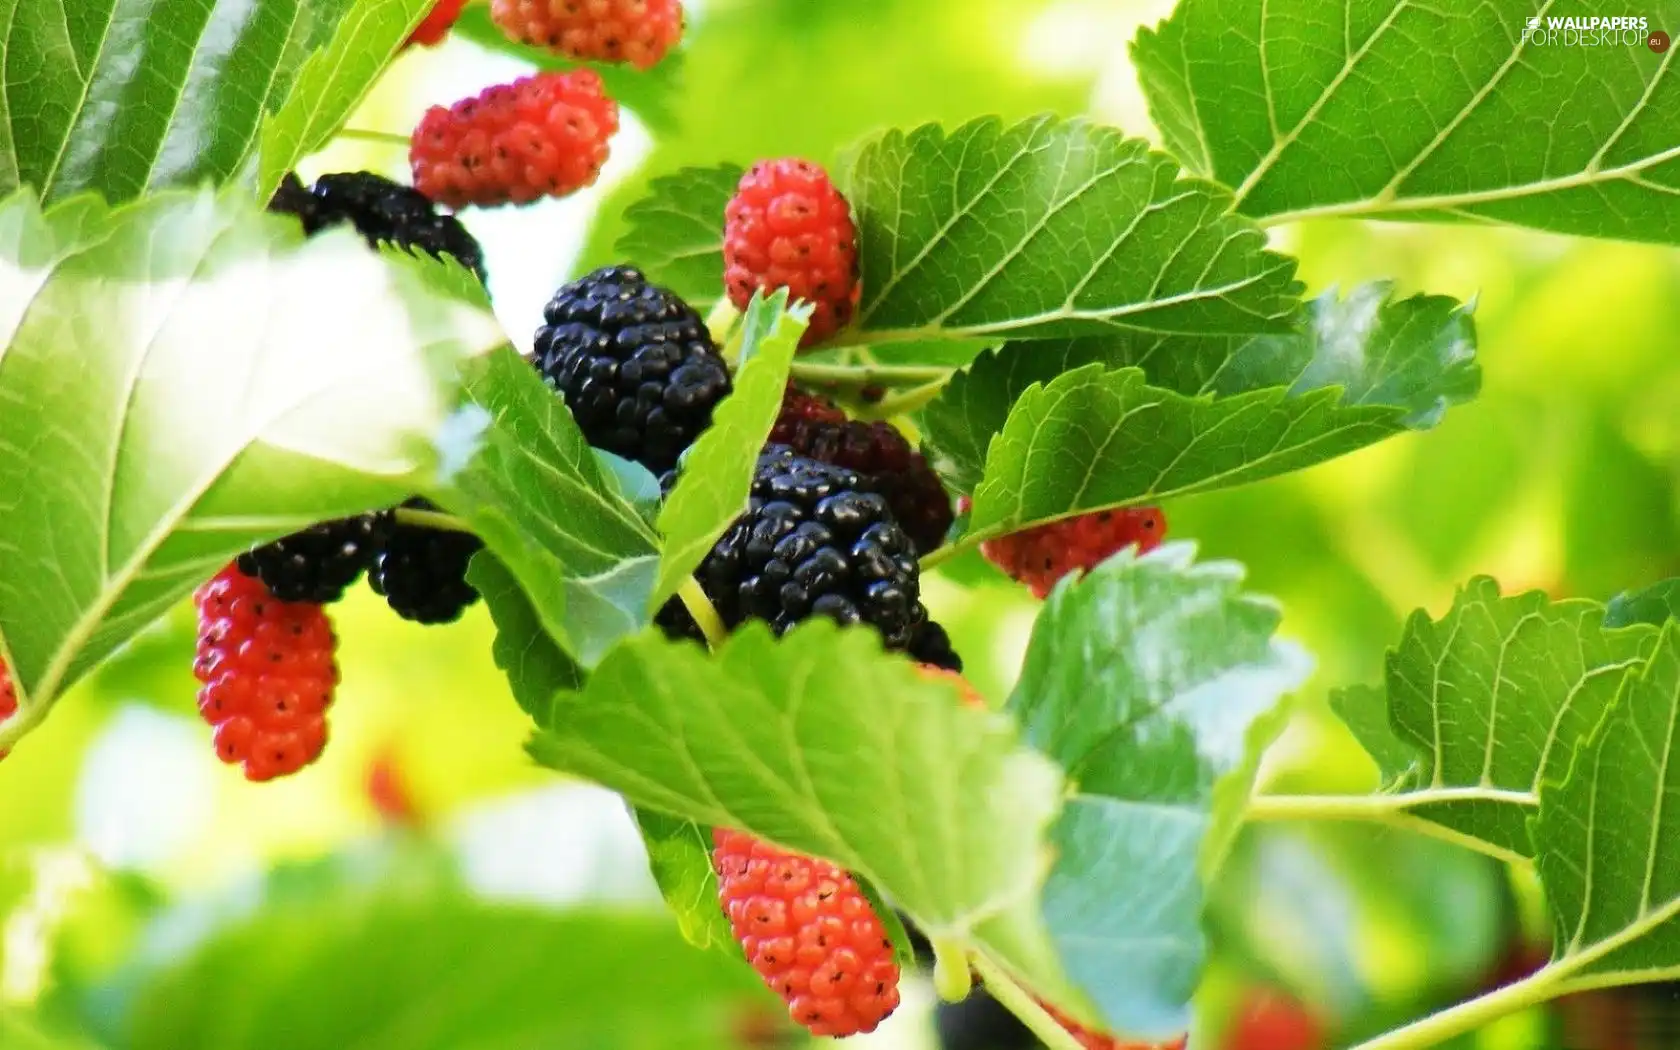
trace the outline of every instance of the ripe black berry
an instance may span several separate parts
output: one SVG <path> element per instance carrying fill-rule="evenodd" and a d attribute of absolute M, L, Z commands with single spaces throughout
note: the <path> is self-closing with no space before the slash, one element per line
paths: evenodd
<path fill-rule="evenodd" d="M 471 557 L 482 547 L 482 540 L 469 533 L 398 523 L 393 525 L 368 577 L 374 592 L 384 596 L 389 606 L 402 618 L 424 624 L 441 624 L 456 621 L 466 609 L 480 598 L 476 591 L 465 579 Z M 424 499 L 416 498 L 405 502 L 404 507 L 425 510 L 439 509 Z"/>
<path fill-rule="evenodd" d="M 879 631 L 887 649 L 905 650 L 927 619 L 926 611 L 919 599 L 919 571 L 909 539 L 894 521 L 883 496 L 863 490 L 860 477 L 854 472 L 799 456 L 785 446 L 771 445 L 759 456 L 747 511 L 730 526 L 695 574 L 727 627 L 755 618 L 767 621 L 779 633 L 812 616 L 827 616 L 843 624 L 869 623 Z M 674 603 L 661 613 L 660 621 L 671 633 L 695 635 L 694 625 L 680 605 Z"/>
<path fill-rule="evenodd" d="M 960 673 L 963 669 L 962 659 L 955 651 L 946 630 L 937 622 L 929 619 L 916 631 L 908 645 L 907 652 L 917 662 Z"/>
<path fill-rule="evenodd" d="M 348 587 L 371 565 L 389 527 L 388 516 L 380 512 L 321 523 L 240 555 L 236 564 L 241 573 L 261 580 L 271 594 L 282 601 L 324 604 L 337 601 Z"/>
<path fill-rule="evenodd" d="M 322 175 L 308 191 L 294 175 L 288 174 L 270 202 L 269 209 L 298 216 L 309 235 L 341 222 L 350 222 L 372 247 L 388 241 L 407 249 L 420 249 L 436 256 L 451 255 L 485 282 L 486 274 L 481 247 L 455 216 L 439 213 L 431 200 L 416 190 L 367 171 Z"/>
<path fill-rule="evenodd" d="M 728 372 L 700 316 L 674 293 L 648 282 L 640 271 L 627 266 L 601 268 L 560 288 L 548 304 L 534 341 L 534 362 L 546 381 L 560 393 L 590 444 L 646 466 L 657 475 L 673 469 L 681 455 L 710 423 L 714 407 L 732 390 Z"/>
<path fill-rule="evenodd" d="M 782 408 L 770 437 L 771 442 L 788 445 L 800 454 L 858 472 L 867 488 L 886 497 L 897 521 L 915 545 L 916 552 L 923 555 L 941 545 L 954 519 L 951 499 L 938 475 L 898 430 L 887 423 L 850 420 L 829 399 L 788 386 Z"/>

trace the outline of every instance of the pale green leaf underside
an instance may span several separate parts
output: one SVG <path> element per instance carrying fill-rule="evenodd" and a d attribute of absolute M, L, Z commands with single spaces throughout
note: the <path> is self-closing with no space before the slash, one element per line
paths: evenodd
<path fill-rule="evenodd" d="M 1047 995 L 1079 1001 L 1066 989 L 1043 930 L 1039 892 L 1049 861 L 1042 837 L 1060 805 L 1060 777 L 1053 765 L 1018 741 L 1012 724 L 999 715 L 963 708 L 950 685 L 926 681 L 901 657 L 883 652 L 874 632 L 817 619 L 778 639 L 754 622 L 734 632 L 716 655 L 648 633 L 627 641 L 607 655 L 581 693 L 561 694 L 554 706 L 553 729 L 531 743 L 539 762 L 617 789 L 636 804 L 704 825 L 739 828 L 781 845 L 822 856 L 868 878 L 931 935 L 957 938 L 987 949 Z"/>
<path fill-rule="evenodd" d="M 1603 717 L 1627 671 L 1644 661 L 1657 632 L 1647 626 L 1610 631 L 1603 626 L 1603 606 L 1583 600 L 1552 602 L 1539 592 L 1502 597 L 1494 580 L 1479 577 L 1462 588 L 1449 614 L 1434 622 L 1421 609 L 1408 620 L 1401 642 L 1387 657 L 1386 704 L 1389 733 L 1383 733 L 1372 705 L 1382 705 L 1384 693 L 1368 689 L 1343 691 L 1334 701 L 1380 763 L 1394 808 L 1517 857 L 1535 855 L 1529 828 L 1543 782 L 1562 779 L 1579 745 Z"/>
<path fill-rule="evenodd" d="M 591 667 L 616 640 L 647 625 L 659 558 L 659 540 L 652 527 L 621 491 L 616 477 L 605 471 L 561 398 L 545 384 L 529 361 L 506 347 L 476 364 L 466 384 L 473 403 L 455 418 L 443 445 L 445 478 L 438 500 L 469 521 L 528 596 L 545 630 L 576 660 Z"/>
<path fill-rule="evenodd" d="M 1193 170 L 1236 188 L 1239 211 L 1271 222 L 1325 215 L 1510 222 L 1570 234 L 1680 243 L 1680 76 L 1674 75 L 1672 49 L 1660 55 L 1648 50 L 1642 31 L 1607 45 L 1588 46 L 1524 37 L 1528 19 L 1616 15 L 1649 15 L 1648 29 L 1674 31 L 1678 10 L 1671 4 L 1612 12 L 1581 0 L 1551 0 L 1538 4 L 1432 4 L 1402 0 L 1185 0 L 1158 29 L 1140 32 L 1132 53 L 1164 142 Z"/>
<path fill-rule="evenodd" d="M 1045 914 L 1070 975 L 1101 1005 L 1109 1026 L 1126 1035 L 1166 1039 L 1188 1027 L 1188 1003 L 1199 982 L 1206 951 L 1202 929 L 1202 858 L 1226 849 L 1234 822 L 1218 815 L 1220 782 L 1252 771 L 1251 728 L 1306 676 L 1309 663 L 1271 638 L 1281 617 L 1275 603 L 1241 592 L 1241 569 L 1230 563 L 1193 564 L 1191 545 L 1174 543 L 1140 560 L 1126 552 L 1053 591 L 1035 625 L 1022 674 L 1009 703 L 1030 743 L 1061 763 L 1078 786 L 1054 833 L 1059 857 L 1046 888 Z M 1239 802 L 1247 795 L 1247 783 L 1228 793 Z"/>
<path fill-rule="evenodd" d="M 21 715 L 0 732 L 2 748 L 32 725 L 65 687 L 247 546 L 331 517 L 397 502 L 424 479 L 431 466 L 429 439 L 449 408 L 456 368 L 504 339 L 492 316 L 464 303 L 438 297 L 414 268 L 382 259 L 349 230 L 325 233 L 304 244 L 295 226 L 237 198 L 206 193 L 167 193 L 112 212 L 83 197 L 42 216 L 31 196 L 16 195 L 0 206 L 0 456 L 0 631 L 25 698 Z"/>
<path fill-rule="evenodd" d="M 427 0 L 0 0 L 0 195 L 27 184 L 49 203 L 91 189 L 115 204 L 154 189 L 228 179 L 245 171 L 262 137 L 274 186 L 281 172 L 340 123 L 430 4 Z M 263 132 L 264 120 L 283 111 L 274 128 Z"/>
<path fill-rule="evenodd" d="M 1181 177 L 1175 162 L 1111 128 L 1040 116 L 1008 127 L 995 118 L 980 119 L 948 132 L 936 126 L 885 133 L 858 148 L 842 178 L 858 224 L 862 293 L 855 329 L 841 340 L 866 343 L 941 338 L 1043 338 L 1101 334 L 1128 327 L 1159 331 L 1247 333 L 1286 330 L 1299 305 L 1292 259 L 1267 251 L 1263 234 L 1248 221 L 1229 214 L 1230 198 L 1220 186 Z"/>
<path fill-rule="evenodd" d="M 787 297 L 785 289 L 767 300 L 756 295 L 741 322 L 741 366 L 730 395 L 717 407 L 712 424 L 683 456 L 678 481 L 658 515 L 658 529 L 664 538 L 654 604 L 662 604 L 702 562 L 718 538 L 747 506 L 755 462 L 780 411 L 789 368 L 806 325 L 807 310 L 785 313 Z"/>
<path fill-rule="evenodd" d="M 969 492 L 981 477 L 991 437 L 1004 428 L 1011 407 L 1027 388 L 1085 364 L 1141 368 L 1151 386 L 1189 396 L 1226 397 L 1269 388 L 1284 388 L 1291 397 L 1337 385 L 1343 406 L 1394 406 L 1407 412 L 1396 420 L 1396 429 L 1434 426 L 1448 407 L 1474 398 L 1482 383 L 1471 311 L 1447 297 L 1423 296 L 1393 301 L 1390 282 L 1370 282 L 1342 296 L 1334 289 L 1309 302 L 1295 331 L 1255 336 L 1179 335 L 1130 331 L 1086 339 L 1017 341 L 977 358 L 972 366 L 956 374 L 940 397 L 924 410 L 922 420 L 929 440 L 943 456 L 953 482 Z"/>
<path fill-rule="evenodd" d="M 615 245 L 618 253 L 644 271 L 650 280 L 670 289 L 703 311 L 723 296 L 723 234 L 725 209 L 744 171 L 737 165 L 721 165 L 713 167 L 691 167 L 651 180 L 647 196 L 633 204 L 624 212 L 628 228 Z"/>
<path fill-rule="evenodd" d="M 1673 979 L 1680 974 L 1680 813 L 1670 807 L 1680 790 L 1680 763 L 1672 760 L 1680 739 L 1680 623 L 1669 622 L 1657 641 L 1648 662 L 1625 676 L 1620 697 L 1607 719 L 1579 754 L 1566 781 L 1544 785 L 1535 830 L 1539 869 L 1554 915 L 1557 945 L 1553 964 L 1569 977 L 1584 977 L 1595 983 L 1627 983 Z"/>

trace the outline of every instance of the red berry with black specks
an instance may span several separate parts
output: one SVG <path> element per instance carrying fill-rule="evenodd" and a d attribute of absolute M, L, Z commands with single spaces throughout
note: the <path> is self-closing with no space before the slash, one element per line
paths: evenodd
<path fill-rule="evenodd" d="M 590 69 L 541 73 L 496 86 L 447 107 L 434 106 L 425 113 L 411 138 L 410 159 L 414 187 L 427 197 L 453 208 L 528 203 L 545 196 L 563 197 L 595 183 L 609 154 L 609 141 L 620 125 L 617 103 L 605 94 L 599 75 Z"/>
<path fill-rule="evenodd" d="M 8 668 L 4 662 L 0 662 L 0 726 L 17 713 L 18 705 L 15 687 Z M 0 760 L 7 756 L 8 751 L 0 749 Z"/>
<path fill-rule="evenodd" d="M 745 309 L 756 290 L 769 293 L 786 286 L 791 298 L 813 304 L 813 314 L 800 346 L 813 346 L 850 324 L 859 293 L 857 233 L 847 202 L 820 166 L 801 159 L 779 159 L 759 162 L 743 176 L 725 211 L 724 253 L 726 290 L 734 306 Z"/>
<path fill-rule="evenodd" d="M 816 1036 L 843 1037 L 872 1031 L 898 1007 L 900 974 L 889 935 L 866 896 L 851 877 L 832 863 L 779 849 L 742 832 L 715 829 L 713 863 L 719 879 L 720 901 L 748 960 L 766 984 L 786 1002 L 792 1019 Z"/>
<path fill-rule="evenodd" d="M 1158 547 L 1166 535 L 1167 521 L 1159 507 L 1137 507 L 1094 512 L 1045 524 L 981 543 L 981 553 L 1010 577 L 1029 586 L 1036 597 L 1045 598 L 1057 582 L 1069 573 L 1088 571 L 1121 550 L 1135 545 L 1140 556 Z"/>
<path fill-rule="evenodd" d="M 263 781 L 297 772 L 318 759 L 327 737 L 326 714 L 338 681 L 335 632 L 319 604 L 279 601 L 260 582 L 230 565 L 193 594 L 200 624 L 194 674 L 203 683 L 198 696 L 199 712 L 215 730 L 216 751 L 224 762 L 241 765 L 248 780 Z"/>
<path fill-rule="evenodd" d="M 654 67 L 680 40 L 684 30 L 684 14 L 679 0 L 491 0 L 491 18 L 507 37 L 518 42 L 542 47 L 577 60 L 628 64 L 641 71 Z"/>
<path fill-rule="evenodd" d="M 418 45 L 432 47 L 442 42 L 461 15 L 466 0 L 437 0 L 430 12 L 413 31 L 405 42 L 404 47 Z"/>

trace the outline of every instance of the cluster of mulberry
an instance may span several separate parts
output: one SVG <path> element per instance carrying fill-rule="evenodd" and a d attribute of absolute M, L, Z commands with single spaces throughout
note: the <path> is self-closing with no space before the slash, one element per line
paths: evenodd
<path fill-rule="evenodd" d="M 756 619 L 781 634 L 817 616 L 874 630 L 888 651 L 905 653 L 926 676 L 955 682 L 969 707 L 985 703 L 961 676 L 962 661 L 922 600 L 919 559 L 945 544 L 956 514 L 944 483 L 920 450 L 890 423 L 854 419 L 835 401 L 790 383 L 771 433 L 754 466 L 748 504 L 707 553 L 694 577 L 726 630 Z M 467 570 L 482 543 L 418 495 L 396 506 L 318 523 L 243 553 L 197 592 L 199 711 L 214 730 L 217 754 L 256 781 L 296 773 L 321 755 L 339 676 L 334 629 L 325 609 L 363 577 L 400 617 L 422 624 L 451 623 L 478 599 Z M 538 73 L 427 111 L 409 138 L 410 187 L 366 171 L 324 175 L 311 186 L 288 174 L 269 205 L 297 218 L 307 235 L 347 222 L 368 241 L 455 259 L 486 282 L 483 252 L 451 208 L 517 205 L 576 193 L 597 182 L 619 127 L 619 108 L 594 70 Z M 544 310 L 529 359 L 592 446 L 644 466 L 668 489 L 733 386 L 730 366 L 697 310 L 630 264 L 597 269 L 558 288 Z M 712 856 L 722 907 L 750 965 L 785 1002 L 791 1019 L 815 1035 L 841 1037 L 873 1030 L 899 1006 L 901 975 L 890 936 L 859 881 L 830 862 L 785 850 L 739 831 L 716 829 Z M 862 303 L 858 227 L 849 204 L 822 167 L 799 158 L 760 161 L 742 176 L 722 216 L 723 294 L 737 310 L 780 288 L 810 308 L 801 350 L 846 339 Z M 685 20 L 679 0 L 491 0 L 491 20 L 511 39 L 576 60 L 651 68 L 680 43 Z M 1059 578 L 1091 567 L 1125 545 L 1147 550 L 1164 536 L 1165 521 L 1154 507 L 1091 514 L 988 541 L 981 553 L 1042 598 Z M 461 14 L 463 0 L 440 0 L 404 46 L 440 44 Z M 673 599 L 655 619 L 671 637 L 704 638 L 687 605 Z M 1046 1008 L 1088 1049 L 1119 1050 L 1125 1045 Z M 17 710 L 10 678 L 0 665 L 0 722 Z"/>

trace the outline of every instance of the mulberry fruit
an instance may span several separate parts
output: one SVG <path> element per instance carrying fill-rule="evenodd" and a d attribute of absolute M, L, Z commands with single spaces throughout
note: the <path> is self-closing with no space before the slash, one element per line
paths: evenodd
<path fill-rule="evenodd" d="M 755 291 L 788 287 L 791 298 L 812 303 L 813 312 L 800 346 L 817 344 L 850 324 L 859 292 L 857 234 L 847 202 L 821 167 L 800 159 L 781 159 L 761 162 L 744 174 L 726 207 L 724 239 L 725 286 L 732 303 L 745 310 Z"/>
<path fill-rule="evenodd" d="M 619 127 L 618 104 L 605 94 L 599 75 L 588 69 L 565 72 L 544 72 L 492 87 L 448 107 L 434 106 L 425 113 L 411 138 L 410 161 L 414 185 L 426 196 L 454 208 L 528 203 L 544 196 L 564 197 L 594 183 L 607 159 L 610 139 Z"/>
<path fill-rule="evenodd" d="M 813 616 L 827 616 L 843 624 L 867 623 L 877 628 L 887 649 L 903 651 L 928 620 L 920 598 L 918 568 L 909 539 L 896 524 L 883 497 L 864 490 L 858 474 L 797 455 L 785 446 L 769 446 L 757 461 L 748 510 L 736 519 L 707 555 L 696 575 L 725 625 L 732 628 L 750 617 L 765 620 L 778 634 Z M 660 623 L 670 633 L 695 637 L 698 632 L 680 604 L 672 603 L 661 612 Z"/>
<path fill-rule="evenodd" d="M 885 422 L 849 421 L 832 402 L 790 386 L 769 441 L 787 445 L 805 456 L 860 473 L 867 488 L 885 497 L 897 521 L 912 541 L 918 554 L 925 554 L 941 545 L 954 519 L 951 499 L 937 473 L 895 428 Z"/>
<path fill-rule="evenodd" d="M 682 453 L 710 424 L 715 406 L 732 390 L 729 375 L 701 317 L 674 293 L 648 282 L 640 271 L 628 266 L 604 267 L 561 287 L 547 305 L 534 341 L 534 363 L 548 383 L 560 393 L 590 444 L 643 465 L 657 475 L 672 471 Z"/>
<path fill-rule="evenodd" d="M 418 45 L 430 47 L 442 42 L 459 18 L 466 0 L 437 0 L 430 12 L 413 31 L 405 42 L 404 47 Z"/>
<path fill-rule="evenodd" d="M 401 618 L 430 626 L 454 622 L 481 596 L 465 579 L 471 558 L 484 546 L 481 540 L 471 533 L 400 523 L 391 525 L 382 550 L 378 553 L 368 579 L 371 586 Z M 402 505 L 406 508 L 435 511 L 439 508 L 424 499 L 415 498 Z"/>
<path fill-rule="evenodd" d="M 581 61 L 625 63 L 644 71 L 656 65 L 681 38 L 684 27 L 683 10 L 678 0 L 491 0 L 491 18 L 511 40 L 548 49 Z"/>
<path fill-rule="evenodd" d="M 942 625 L 930 619 L 915 632 L 906 650 L 911 658 L 921 664 L 961 674 L 963 667 L 961 656 L 955 652 L 948 634 Z"/>
<path fill-rule="evenodd" d="M 198 697 L 199 712 L 215 730 L 216 753 L 225 763 L 242 765 L 247 780 L 264 781 L 297 772 L 320 757 L 327 739 L 326 714 L 338 681 L 333 628 L 319 604 L 283 602 L 271 595 L 262 583 L 230 565 L 194 593 L 199 629 L 194 674 L 202 684 Z"/>
<path fill-rule="evenodd" d="M 899 1005 L 899 972 L 892 943 L 881 920 L 853 878 L 830 862 L 786 852 L 738 831 L 714 830 L 713 864 L 718 875 L 720 901 L 747 959 L 767 985 L 787 1003 L 792 1019 L 816 1036 L 843 1037 L 872 1031 Z"/>
<path fill-rule="evenodd" d="M 4 662 L 0 660 L 0 726 L 17 713 L 18 705 L 15 686 L 12 680 L 9 669 Z M 0 759 L 4 759 L 9 752 L 0 749 Z"/>
<path fill-rule="evenodd" d="M 430 199 L 421 193 L 371 172 L 323 174 L 310 191 L 295 176 L 288 173 L 269 205 L 269 210 L 298 216 L 309 235 L 342 222 L 350 222 L 372 247 L 391 242 L 407 250 L 419 249 L 436 257 L 451 256 L 484 281 L 486 277 L 482 251 L 478 243 L 455 216 L 439 213 Z"/>
<path fill-rule="evenodd" d="M 1135 545 L 1140 555 L 1159 547 L 1166 534 L 1166 518 L 1158 507 L 1138 507 L 1094 512 L 1041 525 L 981 543 L 981 552 L 986 558 L 1012 578 L 1028 585 L 1037 598 L 1045 598 L 1058 580 L 1074 571 L 1088 571 L 1124 548 Z"/>
<path fill-rule="evenodd" d="M 236 560 L 241 573 L 260 579 L 274 597 L 287 602 L 331 603 L 341 598 L 345 590 L 371 565 L 389 527 L 388 515 L 375 513 L 321 523 L 245 553 Z"/>

